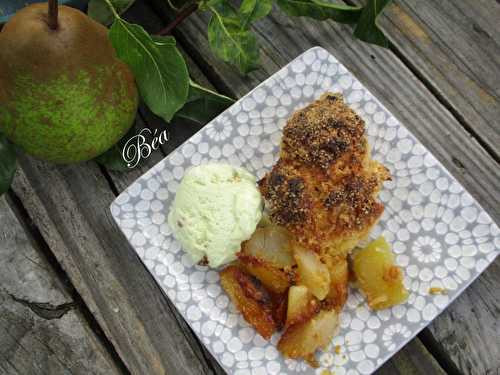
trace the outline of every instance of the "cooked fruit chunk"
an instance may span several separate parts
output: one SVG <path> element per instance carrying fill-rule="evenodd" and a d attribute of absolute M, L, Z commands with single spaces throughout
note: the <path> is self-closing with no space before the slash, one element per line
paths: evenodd
<path fill-rule="evenodd" d="M 353 257 L 353 269 L 357 285 L 367 297 L 369 306 L 373 309 L 377 310 L 384 309 L 405 302 L 408 297 L 408 293 L 403 284 L 403 275 L 401 269 L 394 264 L 394 257 L 389 245 L 383 237 L 379 237 L 365 248 L 355 253 Z"/>
<path fill-rule="evenodd" d="M 269 262 L 280 268 L 287 268 L 292 267 L 295 263 L 292 253 L 289 234 L 286 229 L 270 224 L 257 229 L 249 240 L 243 243 L 241 252 L 247 255 L 251 255 Z"/>
<path fill-rule="evenodd" d="M 310 359 L 316 350 L 327 346 L 332 340 L 338 325 L 338 316 L 336 310 L 322 310 L 311 319 L 305 322 L 291 326 L 285 332 L 278 343 L 278 349 L 283 355 L 289 358 L 303 358 Z"/>
<path fill-rule="evenodd" d="M 288 304 L 286 318 L 286 327 L 290 327 L 290 326 L 310 320 L 314 316 L 320 311 L 320 303 L 304 285 L 291 286 L 288 292 Z"/>
<path fill-rule="evenodd" d="M 242 269 L 255 277 L 264 284 L 265 287 L 271 291 L 278 294 L 286 292 L 294 278 L 294 274 L 290 267 L 290 270 L 285 270 L 274 265 L 274 263 L 269 262 L 257 257 L 240 253 L 238 255 L 239 264 Z"/>
<path fill-rule="evenodd" d="M 340 311 L 344 305 L 347 299 L 348 293 L 349 272 L 347 258 L 343 256 L 334 256 L 326 255 L 322 258 L 329 271 L 331 280 L 329 292 L 325 300 L 327 307 L 334 308 L 338 311 Z"/>
<path fill-rule="evenodd" d="M 300 246 L 295 246 L 294 251 L 294 256 L 298 266 L 297 270 L 299 278 L 299 284 L 306 285 L 313 295 L 320 300 L 323 300 L 329 292 L 330 284 L 330 274 L 326 265 L 322 263 L 320 257 L 315 252 L 305 249 Z"/>
<path fill-rule="evenodd" d="M 273 303 L 270 294 L 256 278 L 246 273 L 235 266 L 229 266 L 220 272 L 220 277 L 222 286 L 247 322 L 253 326 L 262 337 L 269 339 L 276 330 L 277 326 L 273 316 Z"/>

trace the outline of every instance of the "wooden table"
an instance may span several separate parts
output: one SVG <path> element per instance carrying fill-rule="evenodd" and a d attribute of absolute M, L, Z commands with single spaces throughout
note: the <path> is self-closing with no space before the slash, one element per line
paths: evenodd
<path fill-rule="evenodd" d="M 198 129 L 194 124 L 166 125 L 141 107 L 136 126 L 169 128 L 171 139 L 161 151 L 151 156 L 141 168 L 128 173 L 112 173 L 92 162 L 71 166 L 54 166 L 22 155 L 13 187 L 0 201 L 0 374 L 193 374 L 223 374 L 222 370 L 199 342 L 154 281 L 111 219 L 108 207 L 116 195 Z M 196 13 L 185 21 L 174 33 L 188 59 L 191 73 L 195 79 L 233 97 L 240 97 L 304 50 L 319 45 L 329 50 L 345 65 L 416 135 L 485 208 L 498 224 L 500 217 L 500 3 L 494 0 L 395 0 L 379 22 L 392 42 L 389 50 L 369 46 L 353 39 L 349 27 L 306 19 L 290 19 L 277 10 L 255 26 L 262 48 L 262 68 L 245 77 L 213 56 L 209 50 L 206 37 L 207 15 Z M 379 370 L 379 374 L 500 374 L 500 259 L 497 259 L 445 312 Z M 150 32 L 157 32 L 171 17 L 164 0 L 138 0 L 125 17 L 141 24 Z"/>

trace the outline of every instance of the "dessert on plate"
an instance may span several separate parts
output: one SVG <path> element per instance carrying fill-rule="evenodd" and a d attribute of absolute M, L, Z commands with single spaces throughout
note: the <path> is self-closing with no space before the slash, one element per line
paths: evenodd
<path fill-rule="evenodd" d="M 384 181 L 390 180 L 390 173 L 383 165 L 371 158 L 363 120 L 345 104 L 341 94 L 325 93 L 322 97 L 293 114 L 284 128 L 279 160 L 256 186 L 254 177 L 242 169 L 220 164 L 210 164 L 193 168 L 186 175 L 179 188 L 168 220 L 175 236 L 196 261 L 205 260 L 214 267 L 231 262 L 220 274 L 222 286 L 245 319 L 263 338 L 270 339 L 277 331 L 283 331 L 277 347 L 285 357 L 304 359 L 314 366 L 316 350 L 327 347 L 337 331 L 339 314 L 347 300 L 349 281 L 361 289 L 371 309 L 383 309 L 405 301 L 408 294 L 403 284 L 402 270 L 394 264 L 394 258 L 389 246 L 381 237 L 362 249 L 357 248 L 361 241 L 367 239 L 371 230 L 382 215 L 384 207 L 377 197 Z M 262 215 L 262 198 L 266 212 Z"/>

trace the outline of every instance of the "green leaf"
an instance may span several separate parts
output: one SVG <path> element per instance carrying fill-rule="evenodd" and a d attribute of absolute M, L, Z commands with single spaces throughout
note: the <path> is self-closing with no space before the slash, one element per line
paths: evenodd
<path fill-rule="evenodd" d="M 379 45 L 388 48 L 388 40 L 376 24 L 376 18 L 381 13 L 385 6 L 389 4 L 391 0 L 368 0 L 368 1 L 364 8 L 354 32 L 354 36 L 366 42 Z"/>
<path fill-rule="evenodd" d="M 239 13 L 241 21 L 241 28 L 247 29 L 250 27 L 251 23 L 263 18 L 269 14 L 272 9 L 273 0 L 243 0 L 241 4 L 239 9 Z"/>
<path fill-rule="evenodd" d="M 8 142 L 4 135 L 0 134 L 0 196 L 8 190 L 12 182 L 15 173 L 16 167 L 16 156 L 14 146 Z"/>
<path fill-rule="evenodd" d="M 130 169 L 124 159 L 122 155 L 123 149 L 120 145 L 117 144 L 103 154 L 97 157 L 95 161 L 102 165 L 107 169 L 113 171 L 120 171 L 118 172 L 126 171 Z"/>
<path fill-rule="evenodd" d="M 139 25 L 128 23 L 117 16 L 111 27 L 109 34 L 110 38 L 119 58 L 125 62 L 133 71 L 141 97 L 152 112 L 169 122 L 177 111 L 183 106 L 187 99 L 189 86 L 189 77 L 185 60 L 176 47 L 175 39 L 171 37 L 152 37 Z"/>
<path fill-rule="evenodd" d="M 226 62 L 236 65 L 242 73 L 247 73 L 258 68 L 259 52 L 255 35 L 248 30 L 243 29 L 237 13 L 224 1 L 213 1 L 208 3 L 208 9 L 213 13 L 208 28 L 208 37 L 210 46 L 217 56 Z"/>
<path fill-rule="evenodd" d="M 108 27 L 114 20 L 114 15 L 105 0 L 90 0 L 88 4 L 88 8 L 87 13 L 91 18 L 100 23 Z M 110 0 L 115 10 L 120 14 L 124 13 L 136 0 Z"/>
<path fill-rule="evenodd" d="M 234 103 L 234 100 L 226 96 L 217 93 L 211 90 L 199 85 L 192 81 L 191 80 L 190 85 L 188 100 L 182 109 L 177 112 L 174 119 L 178 117 L 188 119 L 203 125 L 207 123 Z"/>
<path fill-rule="evenodd" d="M 319 20 L 324 20 L 331 19 L 337 22 L 351 24 L 356 23 L 360 17 L 362 12 L 362 8 L 358 7 L 332 3 L 326 1 L 314 0 L 278 0 L 278 4 L 281 9 L 290 16 L 294 16 L 299 17 L 303 16 L 313 18 Z"/>
<path fill-rule="evenodd" d="M 138 133 L 135 123 L 128 132 L 112 147 L 104 153 L 94 159 L 97 162 L 105 167 L 109 170 L 122 172 L 123 171 L 127 171 L 131 169 L 127 164 L 123 157 L 123 149 L 128 140 Z"/>

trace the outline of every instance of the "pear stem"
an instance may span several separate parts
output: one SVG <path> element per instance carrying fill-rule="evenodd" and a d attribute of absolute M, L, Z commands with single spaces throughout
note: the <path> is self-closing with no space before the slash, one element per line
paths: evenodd
<path fill-rule="evenodd" d="M 48 25 L 50 29 L 55 30 L 58 28 L 58 0 L 48 0 Z"/>

